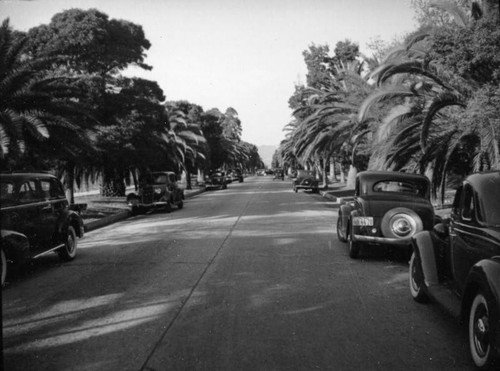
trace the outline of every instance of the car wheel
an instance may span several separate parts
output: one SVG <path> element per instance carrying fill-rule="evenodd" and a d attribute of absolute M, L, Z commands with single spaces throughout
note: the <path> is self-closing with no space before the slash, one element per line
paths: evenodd
<path fill-rule="evenodd" d="M 7 268 L 8 270 L 7 260 L 4 252 L 2 248 L 1 253 L 1 286 L 3 287 L 5 283 L 7 275 Z"/>
<path fill-rule="evenodd" d="M 183 207 L 183 201 L 181 200 L 179 201 L 177 207 L 178 205 L 178 209 L 182 209 Z"/>
<path fill-rule="evenodd" d="M 347 237 L 347 239 L 349 247 L 349 254 L 350 258 L 355 259 L 357 259 L 358 258 L 361 247 L 361 246 L 360 242 L 354 241 L 353 242 L 352 235 L 352 229 L 351 229 Z"/>
<path fill-rule="evenodd" d="M 421 262 L 419 258 L 413 253 L 410 260 L 409 267 L 409 283 L 411 295 L 413 299 L 417 302 L 422 303 L 428 302 L 428 297 L 425 293 L 422 288 L 422 273 Z"/>
<path fill-rule="evenodd" d="M 165 207 L 165 211 L 166 213 L 170 213 L 172 210 L 172 206 L 171 202 L 167 202 L 166 206 Z"/>
<path fill-rule="evenodd" d="M 64 246 L 58 250 L 58 253 L 61 260 L 65 261 L 69 261 L 74 259 L 76 255 L 77 245 L 77 240 L 76 233 L 73 227 L 69 225 L 67 232 L 66 240 Z"/>
<path fill-rule="evenodd" d="M 495 327 L 498 322 L 498 308 L 494 308 L 492 302 L 488 301 L 484 294 L 481 291 L 476 294 L 471 307 L 469 319 L 469 343 L 472 358 L 476 366 L 480 369 L 488 369 L 492 367 L 496 359 L 496 356 L 494 348 L 496 331 Z"/>
<path fill-rule="evenodd" d="M 342 228 L 341 217 L 339 214 L 337 221 L 337 236 L 339 241 L 343 242 L 347 242 L 347 238 L 346 237 L 343 233 Z"/>
<path fill-rule="evenodd" d="M 293 190 L 296 194 L 298 191 L 298 190 L 296 186 L 294 184 L 293 189 Z"/>

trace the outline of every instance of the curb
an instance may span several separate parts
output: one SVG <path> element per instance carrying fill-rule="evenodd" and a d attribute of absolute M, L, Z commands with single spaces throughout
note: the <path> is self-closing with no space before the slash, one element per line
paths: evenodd
<path fill-rule="evenodd" d="M 130 216 L 130 210 L 125 210 L 109 216 L 84 224 L 84 228 L 85 232 L 89 232 L 106 226 L 125 219 Z M 185 194 L 185 199 L 191 198 L 204 192 L 205 190 L 204 188 Z"/>

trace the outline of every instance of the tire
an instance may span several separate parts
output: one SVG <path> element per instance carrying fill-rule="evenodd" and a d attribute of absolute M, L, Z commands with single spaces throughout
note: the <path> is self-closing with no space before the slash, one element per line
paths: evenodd
<path fill-rule="evenodd" d="M 6 256 L 2 248 L 1 251 L 1 286 L 3 287 L 5 284 L 6 279 L 7 275 L 7 271 L 8 267 Z"/>
<path fill-rule="evenodd" d="M 164 209 L 166 213 L 170 213 L 172 210 L 172 206 L 171 202 L 167 202 L 167 203 Z"/>
<path fill-rule="evenodd" d="M 421 262 L 414 252 L 413 253 L 410 258 L 409 269 L 409 282 L 410 292 L 412 297 L 416 302 L 421 303 L 425 303 L 429 301 L 429 298 L 423 290 L 422 285 L 423 285 L 422 278 L 422 273 Z"/>
<path fill-rule="evenodd" d="M 472 358 L 477 368 L 484 370 L 492 368 L 496 359 L 497 355 L 494 348 L 496 328 L 495 327 L 498 322 L 498 308 L 494 307 L 493 301 L 488 301 L 485 295 L 480 290 L 474 298 L 471 307 L 468 326 L 469 340 L 470 350 Z"/>
<path fill-rule="evenodd" d="M 293 189 L 293 190 L 296 194 L 298 191 L 298 190 L 296 186 L 294 184 Z"/>
<path fill-rule="evenodd" d="M 341 217 L 339 214 L 337 221 L 337 236 L 339 241 L 343 242 L 347 242 L 347 239 L 345 235 L 343 233 L 342 235 L 341 221 Z"/>
<path fill-rule="evenodd" d="M 178 209 L 182 209 L 183 207 L 183 200 L 182 199 L 178 202 L 177 207 L 178 205 Z"/>
<path fill-rule="evenodd" d="M 67 231 L 66 240 L 64 246 L 58 250 L 58 252 L 60 259 L 64 261 L 68 261 L 72 260 L 76 257 L 77 245 L 77 240 L 76 233 L 73 227 L 69 226 Z"/>
<path fill-rule="evenodd" d="M 355 259 L 357 259 L 358 258 L 361 247 L 361 243 L 356 241 L 353 241 L 352 238 L 352 228 L 351 228 L 348 234 L 347 239 L 349 247 L 349 254 L 350 258 Z"/>
<path fill-rule="evenodd" d="M 132 206 L 130 213 L 131 213 L 131 216 L 134 216 L 139 214 L 139 208 L 136 206 Z"/>

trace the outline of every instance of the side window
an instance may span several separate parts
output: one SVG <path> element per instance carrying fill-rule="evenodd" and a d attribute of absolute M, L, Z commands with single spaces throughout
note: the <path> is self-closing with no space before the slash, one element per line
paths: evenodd
<path fill-rule="evenodd" d="M 43 195 L 43 198 L 47 200 L 51 198 L 50 189 L 51 189 L 51 185 L 50 180 L 46 179 L 41 179 L 40 182 L 41 191 Z"/>
<path fill-rule="evenodd" d="M 42 198 L 37 196 L 36 189 L 36 184 L 35 180 L 28 180 L 21 184 L 19 191 L 19 201 L 22 203 L 28 203 L 32 202 L 37 201 L 38 198 Z"/>
<path fill-rule="evenodd" d="M 61 183 L 55 179 L 51 179 L 50 182 L 50 198 L 61 199 L 66 197 L 65 194 L 64 190 Z"/>
<path fill-rule="evenodd" d="M 468 221 L 472 220 L 474 213 L 474 204 L 473 191 L 472 187 L 468 184 L 466 184 L 463 189 L 462 208 L 461 212 L 461 216 L 463 220 Z"/>
<path fill-rule="evenodd" d="M 169 179 L 169 180 L 171 183 L 175 183 L 176 181 L 176 175 L 174 174 L 170 174 L 168 175 Z"/>
<path fill-rule="evenodd" d="M 463 186 L 460 186 L 456 191 L 454 199 L 452 206 L 452 214 L 456 215 L 457 217 L 460 213 L 460 203 L 463 191 Z"/>

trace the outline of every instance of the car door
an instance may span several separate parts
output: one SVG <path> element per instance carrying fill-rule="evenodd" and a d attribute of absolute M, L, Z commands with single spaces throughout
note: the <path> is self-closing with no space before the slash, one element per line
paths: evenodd
<path fill-rule="evenodd" d="M 481 242 L 479 237 L 482 233 L 480 224 L 478 221 L 478 210 L 477 197 L 472 186 L 466 182 L 459 193 L 459 197 L 455 201 L 456 204 L 453 211 L 453 215 L 450 224 L 450 236 L 451 260 L 453 277 L 460 292 L 463 292 L 467 276 L 472 266 L 484 257 L 484 241 Z"/>

